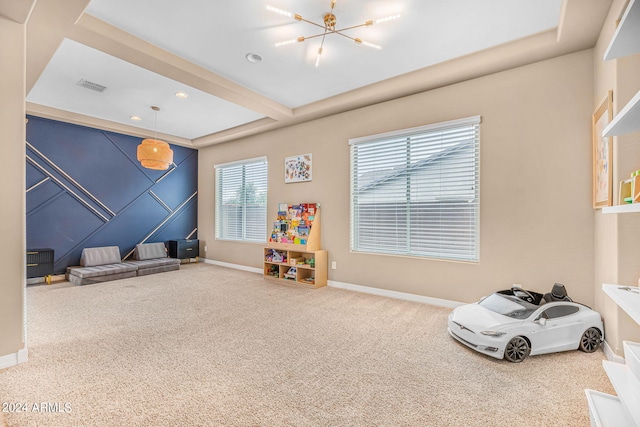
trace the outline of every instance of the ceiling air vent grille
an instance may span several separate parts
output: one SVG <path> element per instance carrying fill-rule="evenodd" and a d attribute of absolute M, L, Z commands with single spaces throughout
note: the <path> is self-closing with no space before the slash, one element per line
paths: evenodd
<path fill-rule="evenodd" d="M 107 87 L 85 80 L 86 79 L 81 79 L 77 84 L 78 86 L 98 92 L 103 92 L 106 88 Z"/>

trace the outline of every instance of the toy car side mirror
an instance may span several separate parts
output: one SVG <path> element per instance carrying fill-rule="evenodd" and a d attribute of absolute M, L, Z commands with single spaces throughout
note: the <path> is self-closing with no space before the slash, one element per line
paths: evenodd
<path fill-rule="evenodd" d="M 542 317 L 537 318 L 534 322 L 540 324 L 538 325 L 545 326 L 546 324 L 546 318 Z"/>

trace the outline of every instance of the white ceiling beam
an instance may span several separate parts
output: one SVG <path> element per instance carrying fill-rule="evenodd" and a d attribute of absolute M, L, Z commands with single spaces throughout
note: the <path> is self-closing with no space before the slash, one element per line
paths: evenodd
<path fill-rule="evenodd" d="M 26 23 L 34 7 L 36 0 L 23 0 L 19 1 L 13 0 L 0 0 L 0 17 L 4 17 L 17 23 L 22 24 Z"/>
<path fill-rule="evenodd" d="M 557 39 L 559 43 L 569 42 L 578 43 L 583 43 L 587 47 L 593 47 L 596 43 L 606 17 L 613 0 L 564 0 L 562 6 L 560 20 L 558 28 Z"/>
<path fill-rule="evenodd" d="M 72 30 L 79 17 L 82 15 L 90 0 L 65 0 L 63 6 L 59 0 L 38 0 L 29 17 L 27 24 L 26 42 L 27 46 L 26 57 L 26 94 L 31 90 L 67 34 Z"/>
<path fill-rule="evenodd" d="M 83 14 L 74 29 L 67 35 L 68 38 L 158 74 L 264 115 L 276 120 L 285 119 L 292 116 L 292 110 L 264 96 L 258 94 L 234 82 L 179 57 L 169 52 L 136 37 L 88 14 Z"/>

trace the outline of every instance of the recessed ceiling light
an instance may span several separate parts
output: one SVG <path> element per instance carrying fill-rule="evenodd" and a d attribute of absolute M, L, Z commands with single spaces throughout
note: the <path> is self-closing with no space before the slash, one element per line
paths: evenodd
<path fill-rule="evenodd" d="M 129 119 L 136 121 L 141 121 L 142 119 L 138 116 L 133 115 L 129 117 L 131 118 Z"/>
<path fill-rule="evenodd" d="M 180 91 L 178 92 L 176 92 L 175 95 L 177 97 L 183 99 L 187 98 L 189 95 L 187 93 Z"/>
<path fill-rule="evenodd" d="M 254 63 L 258 63 L 262 61 L 263 59 L 264 58 L 260 55 L 255 53 L 248 53 L 246 56 L 246 58 L 249 62 Z"/>

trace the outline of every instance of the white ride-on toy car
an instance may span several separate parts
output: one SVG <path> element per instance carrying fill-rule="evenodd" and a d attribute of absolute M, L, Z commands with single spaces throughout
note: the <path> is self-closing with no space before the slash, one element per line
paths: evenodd
<path fill-rule="evenodd" d="M 543 294 L 525 290 L 515 284 L 511 289 L 495 292 L 476 303 L 463 305 L 454 309 L 448 317 L 448 330 L 451 336 L 463 344 L 481 353 L 500 359 L 505 358 L 512 362 L 521 362 L 530 355 L 534 355 L 578 349 L 589 353 L 597 350 L 604 338 L 604 331 L 602 319 L 599 313 L 582 304 L 574 302 L 568 296 L 564 285 L 555 283 L 551 292 Z"/>

